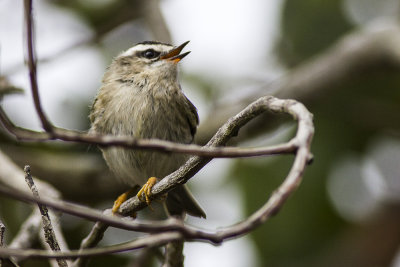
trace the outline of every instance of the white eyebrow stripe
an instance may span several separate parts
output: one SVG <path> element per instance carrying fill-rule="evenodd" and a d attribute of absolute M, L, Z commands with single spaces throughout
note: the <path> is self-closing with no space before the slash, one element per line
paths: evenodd
<path fill-rule="evenodd" d="M 171 46 L 163 44 L 139 44 L 135 46 L 134 46 L 123 52 L 118 56 L 121 57 L 132 56 L 138 51 L 144 51 L 151 48 L 157 51 L 161 52 L 165 52 L 170 50 L 174 46 Z"/>

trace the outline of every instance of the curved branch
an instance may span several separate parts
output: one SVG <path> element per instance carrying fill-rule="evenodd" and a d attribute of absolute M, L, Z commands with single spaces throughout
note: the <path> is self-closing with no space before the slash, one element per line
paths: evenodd
<path fill-rule="evenodd" d="M 312 122 L 312 116 L 302 104 L 293 100 L 282 100 L 270 96 L 266 96 L 257 100 L 235 116 L 229 119 L 218 131 L 211 140 L 207 143 L 205 147 L 219 146 L 223 145 L 233 136 L 238 132 L 241 127 L 257 116 L 266 111 L 291 114 L 294 119 L 298 120 L 298 128 L 296 136 L 286 144 L 290 144 L 292 153 L 298 153 L 298 149 L 306 147 L 308 152 L 306 162 L 312 158 L 310 151 L 311 140 L 314 132 L 314 128 Z M 156 198 L 164 194 L 172 189 L 174 185 L 185 183 L 213 158 L 194 156 L 189 159 L 182 167 L 164 178 L 154 186 L 151 193 Z M 120 213 L 124 215 L 128 215 L 135 211 L 139 210 L 146 206 L 146 203 L 140 201 L 136 196 L 127 200 L 120 208 Z"/>
<path fill-rule="evenodd" d="M 91 233 L 81 247 L 80 252 L 70 252 L 76 254 L 56 254 L 60 257 L 67 255 L 92 255 L 96 250 L 86 248 L 95 246 L 108 226 L 114 226 L 122 229 L 152 233 L 169 232 L 173 231 L 178 232 L 186 240 L 198 240 L 218 244 L 224 241 L 247 233 L 266 221 L 280 209 L 286 200 L 294 191 L 300 183 L 306 166 L 312 158 L 310 151 L 310 146 L 314 131 L 312 120 L 312 116 L 301 103 L 291 100 L 282 100 L 272 97 L 263 97 L 251 104 L 241 112 L 229 120 L 215 135 L 206 146 L 222 145 L 228 141 L 237 131 L 249 121 L 266 110 L 291 114 L 294 119 L 298 120 L 298 129 L 295 137 L 289 142 L 295 147 L 294 151 L 296 155 L 293 165 L 288 175 L 282 184 L 272 195 L 266 204 L 247 219 L 237 224 L 222 228 L 214 232 L 200 230 L 184 224 L 180 221 L 172 218 L 164 221 L 150 222 L 129 221 L 115 216 L 106 216 L 99 211 L 69 203 L 44 197 L 39 200 L 23 192 L 8 191 L 0 186 L 0 192 L 23 200 L 41 203 L 62 211 L 92 220 L 97 220 L 101 222 L 96 224 Z M 153 187 L 152 194 L 154 198 L 163 195 L 176 186 L 185 182 L 212 159 L 193 156 L 179 169 L 163 179 Z M 130 199 L 122 205 L 119 211 L 124 215 L 143 208 L 147 205 L 135 197 Z M 166 241 L 168 242 L 175 241 L 175 239 Z"/>

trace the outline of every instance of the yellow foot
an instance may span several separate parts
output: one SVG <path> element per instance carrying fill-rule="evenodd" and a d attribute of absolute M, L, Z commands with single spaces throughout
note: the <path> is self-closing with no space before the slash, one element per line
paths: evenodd
<path fill-rule="evenodd" d="M 147 205 L 151 208 L 150 203 L 151 202 L 149 198 L 151 195 L 151 191 L 152 187 L 156 184 L 157 180 L 155 177 L 150 177 L 148 180 L 139 191 L 137 194 L 137 197 L 141 200 L 143 199 L 141 198 L 142 194 L 144 194 Z"/>
<path fill-rule="evenodd" d="M 113 209 L 112 207 L 112 212 L 113 214 L 118 212 L 119 207 L 126 201 L 128 197 L 132 192 L 133 189 L 130 190 L 120 195 L 114 202 Z"/>

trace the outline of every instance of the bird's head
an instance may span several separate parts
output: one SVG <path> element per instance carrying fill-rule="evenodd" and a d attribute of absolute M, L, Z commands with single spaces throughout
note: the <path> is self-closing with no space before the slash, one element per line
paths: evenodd
<path fill-rule="evenodd" d="M 190 52 L 181 53 L 182 49 L 190 42 L 188 41 L 176 47 L 169 44 L 152 41 L 146 41 L 137 44 L 122 53 L 115 58 L 113 64 L 109 67 L 113 69 L 113 73 L 127 79 L 136 76 L 140 76 L 144 77 L 148 76 L 153 77 L 163 77 L 176 76 L 177 70 L 177 63 L 190 53 Z"/>

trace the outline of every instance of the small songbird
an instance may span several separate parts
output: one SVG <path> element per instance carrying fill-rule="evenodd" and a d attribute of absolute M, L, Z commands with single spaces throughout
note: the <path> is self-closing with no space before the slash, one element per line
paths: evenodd
<path fill-rule="evenodd" d="M 178 78 L 178 62 L 191 52 L 181 53 L 188 41 L 176 47 L 169 44 L 152 41 L 146 41 L 137 44 L 116 57 L 108 68 L 104 75 L 101 87 L 93 104 L 90 115 L 91 125 L 89 133 L 100 135 L 129 136 L 148 139 L 153 138 L 187 144 L 192 143 L 199 120 L 196 108 L 184 94 L 181 88 Z M 118 178 L 132 187 L 143 186 L 137 194 L 138 198 L 150 204 L 149 198 L 152 186 L 157 182 L 156 178 L 160 179 L 176 170 L 188 159 L 187 155 L 174 153 L 170 154 L 154 151 L 135 150 L 117 147 L 101 148 L 103 155 L 109 167 Z M 165 204 L 169 214 L 179 216 L 186 214 L 199 217 L 206 217 L 205 213 L 193 197 L 185 185 L 181 185 L 168 193 Z M 114 202 L 113 213 L 117 212 L 119 207 L 126 199 L 129 192 L 125 192 Z"/>

